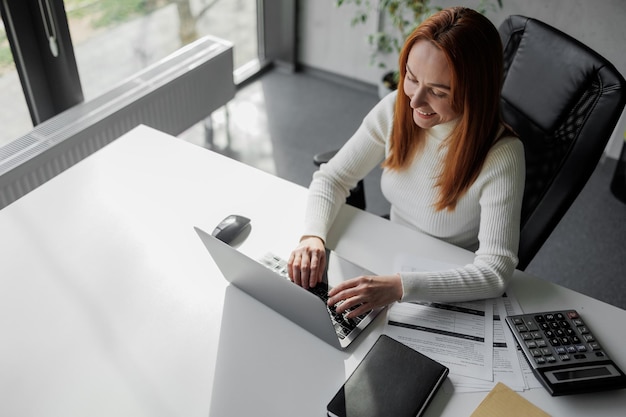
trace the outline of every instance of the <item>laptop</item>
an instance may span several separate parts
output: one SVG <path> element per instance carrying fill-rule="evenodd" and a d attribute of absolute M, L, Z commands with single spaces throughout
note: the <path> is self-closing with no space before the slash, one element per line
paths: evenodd
<path fill-rule="evenodd" d="M 195 226 L 196 232 L 226 279 L 232 284 L 303 328 L 338 349 L 346 349 L 384 308 L 378 308 L 354 319 L 346 319 L 332 308 L 327 306 L 328 278 L 335 283 L 362 275 L 374 275 L 373 273 L 339 256 L 333 251 L 327 251 L 327 270 L 323 281 L 310 291 L 291 282 L 286 274 L 286 261 L 270 252 L 257 261 Z"/>

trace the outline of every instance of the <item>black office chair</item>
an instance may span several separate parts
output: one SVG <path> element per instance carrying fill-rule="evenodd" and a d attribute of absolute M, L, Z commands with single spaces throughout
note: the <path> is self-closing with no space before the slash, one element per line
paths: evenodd
<path fill-rule="evenodd" d="M 502 117 L 516 132 L 524 144 L 526 159 L 526 182 L 522 206 L 521 227 L 518 269 L 525 269 L 547 239 L 580 192 L 592 174 L 614 129 L 626 102 L 625 88 L 626 82 L 613 65 L 591 49 L 566 34 L 536 19 L 515 15 L 507 18 L 499 28 L 504 50 L 504 80 L 501 98 Z M 356 203 L 366 200 L 362 189 L 353 191 L 352 202 L 361 209 Z M 315 159 L 318 165 L 323 163 L 321 153 Z M 330 157 L 334 152 L 326 152 L 325 157 Z"/>
<path fill-rule="evenodd" d="M 354 207 L 364 210 L 366 209 L 366 201 L 365 196 L 364 181 L 360 180 L 354 188 L 350 190 L 350 193 L 346 199 L 346 203 Z M 321 153 L 316 154 L 313 159 L 314 164 L 319 167 L 320 165 L 329 161 L 337 152 L 337 150 L 332 150 L 332 151 Z"/>
<path fill-rule="evenodd" d="M 537 20 L 521 16 L 510 16 L 499 28 L 504 50 L 505 75 L 501 99 L 503 118 L 516 132 L 524 143 L 526 159 L 526 181 L 523 201 L 518 269 L 525 269 L 547 239 L 580 192 L 592 174 L 618 121 L 626 102 L 625 88 L 626 82 L 614 66 L 594 51 L 567 35 Z"/>

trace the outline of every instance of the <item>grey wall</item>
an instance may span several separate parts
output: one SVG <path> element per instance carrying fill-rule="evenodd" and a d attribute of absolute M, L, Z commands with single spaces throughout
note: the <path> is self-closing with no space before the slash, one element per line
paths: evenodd
<path fill-rule="evenodd" d="M 352 6 L 344 6 L 337 8 L 334 0 L 300 0 L 300 8 L 299 61 L 306 66 L 353 78 L 366 83 L 376 84 L 384 70 L 370 65 L 370 48 L 367 42 L 367 34 L 374 31 L 379 22 L 372 20 L 365 25 L 351 26 L 350 22 L 355 10 Z M 584 43 L 611 61 L 622 74 L 626 76 L 626 0 L 503 0 L 503 9 L 486 13 L 497 27 L 510 14 L 519 14 L 536 18 L 559 29 Z M 606 150 L 606 155 L 618 159 L 626 129 L 626 111 L 620 121 Z M 475 7 L 479 4 L 480 0 L 433 0 L 433 4 L 445 7 L 456 5 Z M 391 65 L 398 58 L 390 57 L 388 61 Z"/>

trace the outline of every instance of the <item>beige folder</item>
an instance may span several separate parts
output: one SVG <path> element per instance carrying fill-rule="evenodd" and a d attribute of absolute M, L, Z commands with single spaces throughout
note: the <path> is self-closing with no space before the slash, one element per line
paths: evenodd
<path fill-rule="evenodd" d="M 499 382 L 489 393 L 472 414 L 470 417 L 499 417 L 503 416 L 512 417 L 549 417 L 551 416 L 527 400 L 504 384 Z"/>

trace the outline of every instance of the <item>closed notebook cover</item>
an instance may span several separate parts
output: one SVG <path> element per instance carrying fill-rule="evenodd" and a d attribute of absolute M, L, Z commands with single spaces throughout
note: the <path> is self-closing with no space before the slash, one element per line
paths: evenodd
<path fill-rule="evenodd" d="M 448 368 L 411 348 L 385 335 L 381 335 L 364 358 L 327 406 L 328 416 L 337 417 L 413 417 L 421 415 L 447 376 Z"/>

